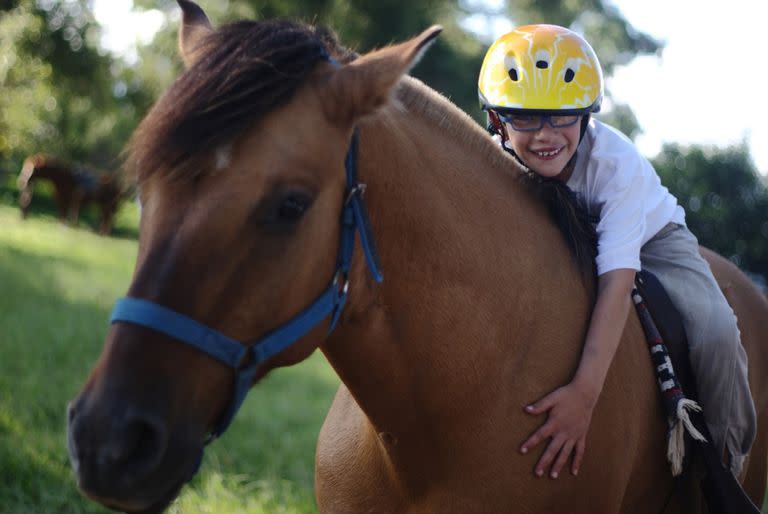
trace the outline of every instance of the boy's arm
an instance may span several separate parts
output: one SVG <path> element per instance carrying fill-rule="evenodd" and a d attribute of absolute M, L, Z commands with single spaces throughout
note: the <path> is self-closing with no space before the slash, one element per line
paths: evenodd
<path fill-rule="evenodd" d="M 573 474 L 577 474 L 584 454 L 586 437 L 594 407 L 602 389 L 606 375 L 612 361 L 625 326 L 631 302 L 630 295 L 636 271 L 632 269 L 616 269 L 599 276 L 597 299 L 588 330 L 581 359 L 573 380 L 568 384 L 557 389 L 535 403 L 526 407 L 524 411 L 535 415 L 548 412 L 547 421 L 521 445 L 521 452 L 526 453 L 541 442 L 549 438 L 550 442 L 535 468 L 536 475 L 541 476 L 548 470 L 551 477 L 556 478 L 570 457 L 574 455 L 571 470 Z"/>

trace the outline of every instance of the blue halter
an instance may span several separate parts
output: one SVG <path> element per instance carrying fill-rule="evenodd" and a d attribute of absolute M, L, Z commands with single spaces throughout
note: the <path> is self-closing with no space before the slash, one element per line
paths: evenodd
<path fill-rule="evenodd" d="M 349 273 L 354 246 L 356 229 L 360 234 L 361 242 L 371 275 L 378 283 L 383 280 L 378 257 L 362 197 L 366 185 L 358 183 L 356 168 L 357 163 L 358 133 L 355 129 L 345 161 L 347 183 L 344 203 L 342 208 L 340 242 L 336 271 L 330 285 L 313 303 L 292 319 L 255 342 L 244 344 L 171 309 L 143 299 L 124 297 L 117 301 L 112 312 L 110 322 L 126 322 L 149 328 L 174 338 L 203 352 L 232 368 L 235 372 L 233 396 L 226 411 L 208 438 L 207 443 L 220 436 L 228 427 L 245 398 L 259 366 L 294 343 L 330 315 L 329 333 L 334 330 L 345 305 L 349 287 Z"/>

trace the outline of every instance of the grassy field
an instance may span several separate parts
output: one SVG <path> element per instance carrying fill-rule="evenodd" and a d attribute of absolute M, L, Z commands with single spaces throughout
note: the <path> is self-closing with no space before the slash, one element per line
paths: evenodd
<path fill-rule="evenodd" d="M 103 238 L 92 233 L 87 218 L 81 229 L 71 229 L 45 214 L 46 208 L 23 222 L 0 190 L 0 364 L 0 514 L 54 514 L 110 512 L 81 497 L 76 488 L 69 466 L 65 445 L 65 411 L 67 402 L 75 395 L 100 352 L 111 305 L 127 289 L 136 253 L 136 208 L 130 204 L 121 211 L 116 230 L 119 237 Z M 201 471 L 169 511 L 176 514 L 293 513 L 315 513 L 313 494 L 313 464 L 316 435 L 339 381 L 319 353 L 301 365 L 273 373 L 251 393 L 228 433 L 208 449 Z"/>

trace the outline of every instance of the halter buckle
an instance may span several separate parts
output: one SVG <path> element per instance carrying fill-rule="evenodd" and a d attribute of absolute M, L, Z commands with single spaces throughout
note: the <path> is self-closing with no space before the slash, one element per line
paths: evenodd
<path fill-rule="evenodd" d="M 341 270 L 338 270 L 333 279 L 333 284 L 336 288 L 339 297 L 346 296 L 348 292 L 350 283 L 348 273 Z"/>
<path fill-rule="evenodd" d="M 362 198 L 368 186 L 364 183 L 358 183 L 353 186 L 350 189 L 345 200 L 344 205 L 347 206 L 349 205 L 355 196 Z"/>

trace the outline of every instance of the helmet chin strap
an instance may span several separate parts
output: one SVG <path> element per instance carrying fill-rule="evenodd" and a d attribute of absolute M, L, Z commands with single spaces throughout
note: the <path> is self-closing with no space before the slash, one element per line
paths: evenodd
<path fill-rule="evenodd" d="M 495 111 L 491 109 L 487 109 L 486 111 L 488 118 L 488 124 L 487 128 L 488 132 L 492 135 L 500 135 L 502 141 L 502 145 L 504 148 L 504 144 L 508 139 L 506 130 L 498 115 Z"/>
<path fill-rule="evenodd" d="M 589 122 L 591 118 L 591 113 L 587 113 L 585 114 L 584 114 L 581 121 L 580 134 L 579 143 L 580 143 L 584 136 L 586 132 Z"/>
<path fill-rule="evenodd" d="M 501 139 L 501 145 L 502 149 L 514 157 L 520 165 L 524 167 L 527 172 L 531 172 L 530 168 L 520 159 L 508 143 L 509 139 L 505 126 L 501 121 L 497 113 L 491 109 L 487 109 L 488 123 L 487 131 L 492 135 L 499 135 Z"/>

